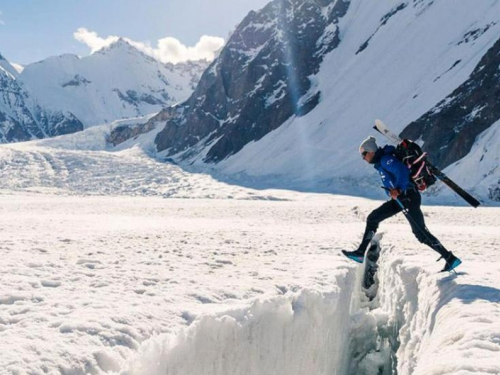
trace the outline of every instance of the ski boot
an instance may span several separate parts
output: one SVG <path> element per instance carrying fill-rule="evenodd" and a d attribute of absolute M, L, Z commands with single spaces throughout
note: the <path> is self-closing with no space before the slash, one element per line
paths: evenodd
<path fill-rule="evenodd" d="M 358 263 L 363 263 L 364 259 L 365 252 L 362 250 L 350 251 L 342 250 L 342 253 L 347 257 L 352 260 L 353 260 Z"/>
<path fill-rule="evenodd" d="M 363 263 L 366 250 L 371 241 L 375 234 L 373 231 L 369 231 L 369 232 L 365 234 L 363 239 L 357 250 L 353 251 L 350 251 L 342 250 L 342 253 L 347 257 L 352 260 L 353 260 L 358 263 Z"/>
<path fill-rule="evenodd" d="M 462 262 L 460 259 L 455 256 L 454 256 L 452 252 L 450 252 L 448 256 L 445 259 L 446 263 L 445 266 L 441 272 L 449 272 L 454 271 L 455 273 L 457 272 L 453 270 L 459 266 Z M 440 260 L 445 257 L 442 257 L 437 260 Z"/>

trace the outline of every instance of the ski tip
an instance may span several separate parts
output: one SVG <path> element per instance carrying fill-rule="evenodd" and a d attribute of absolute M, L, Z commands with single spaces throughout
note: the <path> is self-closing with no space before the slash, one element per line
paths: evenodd
<path fill-rule="evenodd" d="M 375 119 L 375 126 L 379 125 L 383 125 L 385 124 L 381 121 L 383 120 L 377 119 Z"/>

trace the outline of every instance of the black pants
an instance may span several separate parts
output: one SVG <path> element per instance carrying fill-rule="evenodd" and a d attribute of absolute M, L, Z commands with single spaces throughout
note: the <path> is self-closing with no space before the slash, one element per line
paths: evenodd
<path fill-rule="evenodd" d="M 419 192 L 415 190 L 408 190 L 397 198 L 408 211 L 410 218 L 409 222 L 412 228 L 413 233 L 420 242 L 430 247 L 446 259 L 450 253 L 439 241 L 438 239 L 431 234 L 425 225 L 424 217 L 420 207 L 421 205 L 421 196 Z M 373 235 L 378 229 L 379 223 L 399 213 L 403 210 L 393 198 L 370 213 L 367 218 L 367 222 L 362 244 L 360 246 L 360 250 L 365 251 Z"/>

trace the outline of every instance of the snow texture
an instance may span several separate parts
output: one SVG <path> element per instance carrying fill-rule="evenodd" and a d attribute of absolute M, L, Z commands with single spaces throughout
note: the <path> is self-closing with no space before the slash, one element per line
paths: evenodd
<path fill-rule="evenodd" d="M 457 276 L 438 273 L 443 264 L 434 263 L 437 254 L 416 241 L 403 215 L 383 222 L 377 296 L 370 302 L 361 288 L 362 268 L 341 255 L 340 249 L 353 249 L 363 230 L 367 214 L 382 202 L 343 196 L 279 191 L 253 190 L 220 182 L 209 176 L 185 171 L 174 165 L 161 163 L 150 157 L 155 130 L 112 149 L 106 142 L 106 136 L 115 123 L 52 139 L 0 146 L 0 232 L 3 257 L 0 290 L 0 374 L 120 374 L 125 375 L 196 374 L 387 374 L 395 366 L 399 374 L 437 374 L 500 373 L 500 292 L 498 288 L 500 269 L 498 208 L 424 207 L 427 225 L 443 244 L 463 260 Z M 127 121 L 131 124 L 147 121 L 141 118 Z"/>

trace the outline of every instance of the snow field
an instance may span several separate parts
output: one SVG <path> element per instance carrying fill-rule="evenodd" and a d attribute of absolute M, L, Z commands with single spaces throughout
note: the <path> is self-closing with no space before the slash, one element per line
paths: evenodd
<path fill-rule="evenodd" d="M 107 143 L 107 138 L 114 127 L 123 124 L 145 123 L 147 117 L 117 121 L 112 124 L 95 127 L 73 134 L 37 141 L 0 145 L 0 191 L 11 192 L 21 192 L 63 195 L 128 196 L 154 196 L 192 199 L 197 198 L 220 199 L 273 200 L 292 199 L 299 194 L 289 191 L 280 192 L 273 190 L 260 191 L 239 186 L 221 183 L 207 173 L 190 173 L 175 165 L 162 162 L 152 157 L 155 153 L 154 139 L 161 127 L 114 147 Z"/>
<path fill-rule="evenodd" d="M 455 374 L 500 373 L 497 357 L 500 350 L 500 292 L 497 288 L 500 271 L 498 208 L 424 207 L 427 225 L 443 244 L 463 259 L 458 278 L 436 273 L 444 266 L 434 262 L 438 255 L 416 241 L 404 216 L 398 216 L 380 225 L 383 232 L 379 293 L 370 303 L 359 288 L 363 269 L 341 256 L 340 249 L 353 249 L 358 244 L 367 214 L 382 202 L 359 198 L 268 190 L 255 190 L 223 183 L 204 173 L 190 173 L 176 166 L 151 159 L 155 131 L 112 149 L 105 142 L 110 126 L 103 126 L 65 137 L 0 147 L 0 248 L 2 252 L 0 295 L 0 374 L 173 374 L 329 374 L 386 375 L 395 366 L 400 374 Z"/>
<path fill-rule="evenodd" d="M 436 255 L 414 239 L 403 215 L 382 224 L 383 231 L 379 295 L 369 303 L 359 287 L 362 268 L 341 257 L 340 249 L 353 248 L 363 229 L 365 215 L 381 202 L 355 198 L 301 194 L 299 199 L 284 201 L 213 199 L 165 199 L 154 197 L 87 197 L 16 193 L 0 195 L 0 233 L 3 256 L 0 292 L 0 367 L 5 374 L 102 374 L 110 372 L 126 374 L 177 374 L 300 373 L 339 374 L 372 374 L 380 368 L 387 369 L 391 341 L 396 352 L 399 374 L 435 374 L 474 373 L 472 365 L 488 374 L 498 372 L 500 294 L 497 288 L 499 270 L 497 209 L 425 207 L 427 225 L 444 243 L 464 260 L 457 277 L 435 273 L 443 266 L 434 262 Z M 447 355 L 435 356 L 436 350 Z"/>
<path fill-rule="evenodd" d="M 32 194 L 0 195 L 0 234 L 3 257 L 0 291 L 0 373 L 13 374 L 43 373 L 54 374 L 100 374 L 120 369 L 124 361 L 140 350 L 142 342 L 159 334 L 175 334 L 202 314 L 247 307 L 256 298 L 266 299 L 308 288 L 313 293 L 329 293 L 337 289 L 338 275 L 346 272 L 346 264 L 331 247 L 330 218 L 332 207 L 324 206 L 322 198 L 308 196 L 306 201 L 264 201 L 169 199 L 150 197 L 81 197 Z M 347 246 L 350 239 L 346 237 L 343 244 Z M 342 216 L 351 214 L 342 210 Z"/>
<path fill-rule="evenodd" d="M 437 273 L 442 266 L 435 265 L 432 251 L 421 247 L 402 226 L 401 218 L 390 220 L 395 236 L 388 233 L 382 243 L 382 251 L 379 275 L 379 292 L 373 301 L 369 302 L 360 286 L 364 266 L 353 266 L 337 280 L 338 290 L 327 294 L 320 294 L 304 290 L 268 300 L 257 300 L 249 308 L 203 316 L 177 336 L 160 337 L 145 343 L 138 354 L 130 360 L 121 374 L 307 374 L 392 374 L 394 370 L 399 374 L 500 374 L 498 355 L 500 348 L 500 290 L 495 288 L 497 281 L 488 278 L 500 270 L 498 263 L 485 269 L 485 263 L 476 258 L 477 252 L 465 253 L 466 247 L 458 247 L 453 243 L 454 251 L 462 257 L 464 264 L 457 275 Z M 489 258 L 498 261 L 499 256 L 491 252 L 498 243 L 496 212 L 493 208 L 481 212 L 483 228 L 463 225 L 463 221 L 473 216 L 470 210 L 432 207 L 426 215 L 431 223 L 435 224 L 445 218 L 448 222 L 443 225 L 435 225 L 435 233 L 452 232 L 467 234 L 469 230 L 484 236 L 485 250 Z M 471 235 L 463 244 L 474 241 Z M 297 306 L 296 300 L 308 301 Z M 308 328 L 301 330 L 303 321 Z M 400 238 L 411 236 L 406 242 Z M 350 212 L 358 213 L 355 206 Z"/>

